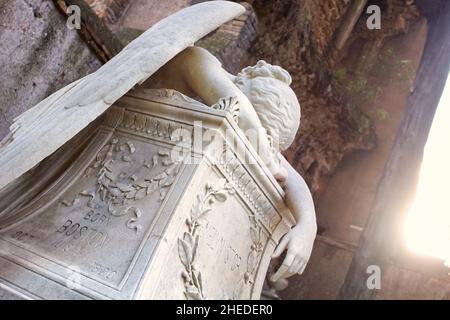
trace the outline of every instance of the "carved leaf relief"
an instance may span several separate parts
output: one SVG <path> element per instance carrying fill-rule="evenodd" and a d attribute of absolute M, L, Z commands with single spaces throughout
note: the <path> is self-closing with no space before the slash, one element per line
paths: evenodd
<path fill-rule="evenodd" d="M 181 165 L 181 161 L 172 161 L 169 150 L 160 149 L 157 154 L 152 157 L 152 166 L 147 166 L 145 160 L 142 166 L 153 172 L 159 162 L 162 168 L 158 172 L 139 177 L 127 171 L 133 171 L 131 166 L 139 161 L 134 156 L 137 147 L 132 143 L 128 141 L 121 143 L 118 138 L 112 138 L 110 142 L 103 147 L 97 154 L 94 162 L 85 172 L 85 177 L 95 177 L 95 190 L 89 191 L 84 190 L 78 193 L 76 197 L 72 201 L 62 200 L 62 204 L 69 207 L 73 206 L 81 197 L 88 197 L 89 199 L 87 206 L 94 209 L 102 208 L 106 207 L 110 215 L 114 217 L 119 217 L 127 215 L 131 216 L 125 224 L 127 228 L 140 232 L 143 228 L 138 222 L 142 214 L 142 210 L 136 206 L 136 202 L 145 198 L 154 192 L 159 191 L 160 195 L 160 201 L 164 200 L 170 187 L 174 182 Z"/>

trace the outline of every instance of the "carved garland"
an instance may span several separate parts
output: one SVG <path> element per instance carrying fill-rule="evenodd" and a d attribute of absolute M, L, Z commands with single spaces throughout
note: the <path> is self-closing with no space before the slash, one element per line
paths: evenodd
<path fill-rule="evenodd" d="M 185 289 L 184 294 L 188 300 L 201 300 L 206 299 L 203 288 L 201 271 L 194 266 L 199 240 L 198 228 L 202 225 L 200 221 L 206 214 L 212 210 L 210 206 L 216 201 L 223 202 L 227 201 L 227 194 L 234 195 L 235 191 L 231 183 L 225 180 L 222 187 L 218 189 L 213 187 L 208 182 L 205 186 L 205 191 L 203 195 L 198 194 L 194 203 L 191 209 L 191 216 L 185 221 L 188 227 L 188 231 L 184 232 L 183 237 L 178 239 L 178 252 L 180 260 L 185 269 L 182 273 Z M 250 285 L 254 283 L 254 276 L 263 248 L 263 243 L 261 240 L 261 229 L 254 214 L 250 212 L 249 219 L 251 224 L 250 233 L 252 243 L 247 261 L 247 269 L 244 275 L 244 283 Z M 234 299 L 240 298 L 235 294 Z"/>
<path fill-rule="evenodd" d="M 195 269 L 194 263 L 197 251 L 199 240 L 199 236 L 197 233 L 197 229 L 201 224 L 200 219 L 206 215 L 212 209 L 207 205 L 211 206 L 216 200 L 222 202 L 226 201 L 227 197 L 227 194 L 234 194 L 234 188 L 228 183 L 226 182 L 219 190 L 207 183 L 205 186 L 205 194 L 203 195 L 198 194 L 191 210 L 190 218 L 185 219 L 189 230 L 183 234 L 183 238 L 178 238 L 178 251 L 180 260 L 185 269 L 182 273 L 185 287 L 185 295 L 188 300 L 199 300 L 206 299 L 203 290 L 201 271 Z"/>
<path fill-rule="evenodd" d="M 172 185 L 181 165 L 181 161 L 172 161 L 168 150 L 159 150 L 157 155 L 153 156 L 151 164 L 144 162 L 142 165 L 149 169 L 155 168 L 160 160 L 164 169 L 156 175 L 145 177 L 141 179 L 134 175 L 130 175 L 123 171 L 118 173 L 114 165 L 117 161 L 128 163 L 133 162 L 132 155 L 136 150 L 135 146 L 131 143 L 127 142 L 120 144 L 118 138 L 113 138 L 110 142 L 101 149 L 96 156 L 95 162 L 86 171 L 85 176 L 90 176 L 96 171 L 96 188 L 94 192 L 83 191 L 78 194 L 72 202 L 62 200 L 62 204 L 68 207 L 73 206 L 79 197 L 86 197 L 90 198 L 87 204 L 88 208 L 97 209 L 107 207 L 108 212 L 115 217 L 123 216 L 131 212 L 132 216 L 126 223 L 126 228 L 133 229 L 137 232 L 141 231 L 142 226 L 136 223 L 142 214 L 141 210 L 138 207 L 134 206 L 134 202 L 144 198 L 153 192 L 159 190 L 160 196 L 160 202 L 164 199 L 169 188 Z"/>

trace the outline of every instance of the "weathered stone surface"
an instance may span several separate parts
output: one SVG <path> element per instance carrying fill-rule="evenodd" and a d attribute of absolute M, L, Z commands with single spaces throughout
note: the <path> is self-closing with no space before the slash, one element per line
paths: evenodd
<path fill-rule="evenodd" d="M 249 149 L 249 143 L 236 128 L 233 104 L 213 109 L 171 90 L 141 90 L 131 92 L 110 108 L 83 151 L 52 185 L 44 179 L 33 182 L 45 189 L 41 196 L 29 198 L 32 190 L 27 190 L 17 199 L 22 205 L 14 210 L 0 211 L 0 297 L 59 299 L 258 299 L 260 294 L 271 255 L 280 237 L 289 230 L 293 223 L 291 214 L 284 204 L 283 193 L 275 179 L 265 173 L 257 154 Z M 206 128 L 213 139 L 205 141 L 194 140 L 196 134 L 203 134 Z M 44 165 L 36 170 L 59 171 L 58 164 L 49 169 Z M 196 128 L 194 121 L 203 120 L 204 129 Z"/>
<path fill-rule="evenodd" d="M 71 82 L 99 68 L 101 65 L 96 57 L 79 37 L 76 30 L 71 30 L 66 27 L 66 22 L 51 0 L 28 1 L 22 0 L 0 1 L 0 63 L 2 70 L 0 77 L 0 139 L 6 136 L 13 119 L 45 98 L 50 94 Z"/>
<path fill-rule="evenodd" d="M 202 39 L 195 44 L 198 46 L 203 47 L 212 53 L 222 62 L 224 69 L 231 73 L 235 73 L 239 72 L 242 66 L 242 61 L 247 60 L 247 55 L 252 43 L 256 36 L 256 31 L 258 27 L 257 18 L 251 6 L 244 2 L 240 2 L 246 9 L 246 13 L 223 25 L 213 33 Z"/>
<path fill-rule="evenodd" d="M 127 43 L 138 36 L 144 30 L 150 27 L 163 18 L 181 9 L 197 3 L 206 1 L 175 1 L 167 2 L 150 0 L 148 1 L 135 1 L 125 6 L 121 5 L 121 0 L 93 0 L 89 2 L 100 18 L 114 21 L 108 25 L 123 42 Z M 222 63 L 224 68 L 231 73 L 237 73 L 242 66 L 242 61 L 246 60 L 247 53 L 256 35 L 257 25 L 257 21 L 255 13 L 251 5 L 245 2 L 240 2 L 246 9 L 245 13 L 220 27 L 215 31 L 198 41 L 195 45 L 205 48 L 216 56 Z M 112 18 L 121 16 L 121 19 Z"/>
<path fill-rule="evenodd" d="M 2 142 L 1 149 L 0 168 L 4 173 L 0 178 L 0 188 L 5 186 L 14 179 L 18 177 L 55 151 L 99 116 L 114 102 L 136 85 L 143 82 L 177 54 L 224 23 L 243 13 L 245 9 L 238 4 L 225 1 L 216 1 L 200 4 L 184 9 L 165 19 L 131 43 L 105 65 L 96 72 L 76 81 L 56 92 L 16 119 L 12 127 L 11 135 Z"/>
<path fill-rule="evenodd" d="M 86 1 L 96 14 L 104 23 L 113 24 L 117 22 L 128 8 L 135 1 L 123 0 L 86 0 Z"/>
<path fill-rule="evenodd" d="M 80 80 L 75 82 L 44 101 L 31 111 L 21 116 L 15 123 L 13 134 L 11 139 L 5 140 L 3 147 L 7 149 L 6 156 L 4 155 L 2 160 L 9 160 L 10 164 L 14 163 L 14 167 L 11 167 L 11 170 L 3 170 L 9 174 L 5 177 L 6 180 L 12 176 L 18 176 L 17 172 L 23 170 L 24 166 L 30 167 L 30 164 L 37 163 L 38 157 L 42 157 L 44 151 L 48 154 L 55 150 L 55 146 L 71 138 L 71 134 L 86 125 L 86 118 L 88 122 L 100 114 L 99 110 L 102 111 L 112 103 L 133 85 L 137 82 L 141 82 L 147 78 L 157 68 L 156 64 L 162 64 L 168 61 L 164 60 L 169 58 L 177 53 L 175 49 L 192 43 L 210 31 L 204 24 L 200 26 L 199 23 L 206 21 L 206 17 L 210 19 L 211 23 L 216 23 L 220 24 L 221 21 L 231 18 L 223 12 L 225 11 L 229 12 L 229 16 L 234 15 L 243 11 L 241 6 L 235 4 L 220 2 L 216 2 L 209 4 L 199 5 L 195 8 L 191 8 L 184 10 L 178 14 L 169 18 L 164 22 L 159 23 L 155 28 L 148 31 L 139 39 L 135 41 L 126 48 L 106 65 L 101 68 L 98 73 L 94 73 Z M 61 211 L 61 205 L 70 208 L 77 205 L 79 198 L 92 197 L 92 199 L 87 201 L 87 206 L 92 209 L 106 209 L 105 197 L 108 197 L 108 200 L 116 200 L 117 197 L 129 200 L 128 195 L 134 190 L 124 189 L 117 185 L 115 179 L 121 180 L 120 175 L 127 172 L 114 173 L 114 169 L 110 167 L 101 167 L 99 172 L 100 178 L 97 174 L 97 179 L 91 176 L 88 172 L 83 176 L 87 181 L 81 181 L 80 191 L 72 195 L 74 200 L 70 201 L 60 200 L 56 201 L 48 198 L 42 202 L 43 198 L 37 198 L 29 201 L 34 202 L 36 199 L 37 212 L 27 212 L 22 211 L 17 215 L 7 211 L 6 210 L 2 218 L 4 225 L 7 230 L 10 226 L 14 226 L 20 217 L 26 217 L 29 215 L 36 215 L 40 218 L 24 221 L 29 232 L 25 232 L 21 230 L 16 230 L 12 237 L 20 242 L 25 238 L 26 243 L 28 240 L 36 245 L 36 250 L 52 250 L 49 246 L 55 245 L 51 235 L 52 231 L 47 227 L 57 226 L 60 221 L 54 221 L 68 215 L 70 216 L 56 232 L 64 233 L 67 236 L 72 236 L 74 231 L 76 235 L 79 228 L 80 234 L 76 236 L 75 241 L 81 237 L 81 230 L 89 230 L 88 226 L 81 227 L 81 223 L 75 223 L 71 214 L 79 212 L 78 208 L 69 212 Z M 234 290 L 227 290 L 225 297 L 241 298 L 242 297 L 259 297 L 258 289 L 253 290 L 253 288 L 248 292 L 243 295 L 239 291 L 236 296 L 235 290 L 243 289 L 245 293 L 244 283 L 248 283 L 252 285 L 262 285 L 262 280 L 266 274 L 263 273 L 258 276 L 258 283 L 252 278 L 257 266 L 255 264 L 255 259 L 260 259 L 252 256 L 247 257 L 253 262 L 247 261 L 245 265 L 252 270 L 247 270 L 242 277 L 243 284 L 239 281 L 228 281 L 216 286 L 224 288 L 234 283 Z M 139 142 L 131 143 L 120 143 L 119 138 L 112 138 L 111 143 L 100 150 L 95 158 L 96 162 L 91 165 L 93 170 L 98 169 L 99 166 L 105 166 L 109 165 L 109 159 L 101 160 L 104 152 L 107 159 L 110 155 L 114 151 L 122 152 L 119 156 L 120 160 L 126 162 L 130 162 L 131 156 L 123 154 L 123 149 L 128 145 L 130 153 L 134 153 Z M 311 198 L 304 185 L 303 181 L 300 177 L 297 182 L 289 183 L 291 187 L 288 189 L 303 188 L 302 190 L 296 190 L 305 194 L 305 199 L 297 197 L 295 197 L 296 200 L 305 202 L 295 206 L 296 217 L 300 210 L 304 216 L 302 228 L 295 230 L 305 230 L 309 224 L 310 219 L 306 219 L 305 211 L 312 217 L 311 223 L 315 224 L 314 211 Z M 197 286 L 198 291 L 202 289 L 198 287 L 198 281 L 197 276 L 190 266 L 188 266 L 186 260 L 193 260 L 193 258 L 185 258 L 180 252 L 180 243 L 182 243 L 184 255 L 192 254 L 193 247 L 188 250 L 184 248 L 186 243 L 189 244 L 193 241 L 195 234 L 191 233 L 192 239 L 189 241 L 183 237 L 183 241 L 179 242 L 178 249 L 181 260 L 186 269 L 185 271 L 192 274 L 183 275 L 185 279 L 188 283 L 186 289 L 186 293 L 191 294 L 192 286 Z M 85 268 L 85 264 L 92 261 L 85 261 L 80 258 L 90 258 L 84 255 L 77 257 L 77 252 L 84 253 L 85 245 L 89 245 L 89 238 L 87 243 L 83 243 L 82 248 L 74 248 L 76 252 L 72 251 L 72 244 L 66 245 L 67 239 L 63 238 L 61 242 L 57 240 L 56 247 L 60 248 L 59 244 L 61 244 L 64 252 L 71 251 L 62 257 L 66 263 L 74 264 L 78 263 Z M 143 214 L 140 209 L 134 207 L 122 208 L 119 212 L 114 208 L 111 207 L 111 203 L 107 203 L 107 210 L 113 217 L 121 217 L 131 212 L 135 217 L 128 220 L 125 224 L 130 229 L 134 229 L 137 233 L 142 227 L 134 222 Z M 258 202 L 262 194 L 255 194 L 257 188 L 246 180 L 244 189 L 250 186 L 252 190 L 244 190 L 244 195 L 251 198 L 250 200 L 251 204 L 256 205 L 259 211 L 258 215 L 266 215 L 268 211 L 260 206 L 265 206 Z M 251 234 L 250 238 L 253 242 L 250 246 L 252 251 L 260 252 L 262 247 L 266 247 L 264 243 L 256 242 L 262 236 L 256 225 L 252 225 L 256 222 L 254 217 L 250 217 L 250 224 L 249 228 Z M 283 129 L 289 129 L 296 130 L 298 126 L 299 115 L 298 104 L 293 91 L 283 92 L 289 96 L 291 107 L 298 111 L 294 116 L 293 123 L 285 123 Z M 52 186 L 53 190 L 59 190 L 64 193 L 67 189 L 62 184 L 66 183 L 71 184 L 79 174 L 72 175 L 73 173 L 70 168 L 63 174 L 65 178 L 57 180 L 56 184 Z M 120 283 L 111 283 L 112 286 L 120 286 L 123 281 L 128 281 L 124 278 L 128 275 L 129 270 L 118 270 L 120 267 L 107 267 L 107 281 L 112 274 L 114 275 L 121 273 L 119 276 L 124 280 Z M 309 245 L 304 245 L 305 252 L 300 250 L 296 251 L 290 244 L 288 250 L 294 250 L 293 256 L 299 256 L 303 263 L 296 268 L 302 268 L 309 258 L 310 250 Z M 29 144 L 23 142 L 30 136 L 36 135 L 43 136 L 35 132 L 43 131 L 43 130 L 52 132 L 47 132 L 49 137 L 40 139 L 40 144 Z M 224 31 L 231 33 L 240 31 L 246 24 L 245 19 L 241 19 L 233 24 L 226 27 Z M 141 292 L 136 296 L 134 291 L 139 284 L 132 280 L 127 284 L 132 288 L 119 297 L 136 297 L 141 296 Z M 274 76 L 272 81 L 277 81 L 278 90 L 287 89 L 290 82 L 290 78 L 288 74 L 286 79 L 282 81 L 276 80 Z M 100 267 L 95 266 L 95 270 L 100 268 L 103 275 L 104 271 L 101 262 L 110 263 L 108 254 L 104 254 L 99 257 L 100 262 L 96 262 Z M 172 297 L 172 290 L 162 287 L 161 290 L 156 290 L 157 294 L 166 297 Z M 132 185 L 137 190 L 131 200 L 141 200 L 142 198 L 137 199 L 139 192 L 139 189 L 141 194 L 143 190 L 142 184 L 137 183 Z M 211 56 L 212 60 L 220 69 L 221 79 L 226 80 L 226 85 L 230 80 L 229 75 L 225 73 L 221 67 L 217 64 L 215 59 Z M 40 235 L 36 237 L 32 234 L 33 226 L 36 221 L 40 225 L 45 227 L 39 231 Z M 81 162 L 77 162 L 71 167 L 76 171 L 78 166 L 82 164 L 88 151 L 81 153 L 79 158 Z M 138 126 L 146 126 L 148 123 L 147 119 L 141 120 L 136 119 L 136 124 L 131 124 L 131 127 Z M 154 289 L 159 281 L 155 274 L 149 276 L 153 280 L 148 282 L 152 284 Z M 98 197 L 96 201 L 102 203 L 94 203 L 94 191 L 86 191 L 91 189 L 96 182 L 98 187 L 95 191 Z M 89 221 L 90 214 L 97 214 L 103 218 L 105 212 L 95 212 L 88 211 L 89 218 L 85 215 L 83 219 L 87 218 Z M 72 109 L 77 108 L 89 105 L 88 109 L 89 113 L 78 113 L 82 110 Z M 159 178 L 144 179 L 143 184 L 151 183 L 155 181 L 159 183 Z M 151 289 L 146 288 L 144 293 L 145 297 L 156 297 L 153 292 L 147 292 Z M 159 259 L 155 259 L 156 263 L 161 265 L 160 260 L 168 259 L 167 251 Z M 98 135 L 93 139 L 91 144 L 87 146 L 87 150 L 92 147 L 95 148 Z M 228 158 L 224 170 L 230 169 L 233 175 L 236 167 L 233 162 L 233 168 L 226 168 L 230 163 Z M 193 198 L 200 200 L 202 196 L 196 196 L 188 195 L 185 200 L 190 202 Z M 17 160 L 11 161 L 15 154 L 27 160 L 23 162 Z M 210 185 L 207 185 L 205 198 L 211 191 L 216 189 Z M 45 213 L 40 212 L 38 208 L 42 205 L 46 206 L 49 205 Z M 292 131 L 288 140 L 283 142 L 289 144 L 292 140 L 294 131 Z M 122 242 L 120 238 L 117 243 L 110 241 L 110 244 L 116 247 Z M 315 236 L 315 229 L 308 235 L 302 236 L 309 238 Z M 99 241 L 101 246 L 105 242 L 103 231 L 99 237 L 104 239 Z M 286 247 L 286 240 L 278 251 L 281 253 Z M 209 86 L 213 83 L 221 83 L 216 79 L 210 79 Z M 154 154 L 141 155 L 141 159 L 149 158 Z M 272 217 L 269 222 L 269 229 L 274 228 Z M 130 53 L 138 55 L 140 59 L 133 60 L 134 56 L 130 57 Z M 236 239 L 236 244 L 243 245 L 242 239 Z M 128 177 L 134 181 L 138 181 L 134 174 Z M 119 255 L 131 261 L 131 257 L 127 258 L 125 252 Z M 193 294 L 203 298 L 203 294 L 200 291 Z M 161 124 L 161 120 L 156 120 L 156 127 L 159 128 Z M 177 177 L 167 177 L 171 179 L 171 183 L 167 186 L 170 186 Z M 148 191 L 148 185 L 145 192 L 146 196 L 155 190 Z M 287 270 L 282 269 L 282 270 L 276 274 L 283 275 Z M 137 174 L 139 170 L 133 167 L 131 170 Z M 24 149 L 26 149 L 34 151 L 25 154 Z M 94 297 L 96 295 L 88 292 L 87 296 Z M 117 192 L 127 193 L 127 196 L 117 194 Z M 69 235 L 65 232 L 69 227 L 71 231 Z M 295 240 L 294 232 L 289 238 Z M 243 123 L 249 123 L 243 120 L 248 119 L 245 117 L 241 119 Z M 297 270 L 286 274 L 289 275 L 298 272 Z M 168 126 L 172 128 L 177 125 L 174 123 Z M 266 167 L 266 172 L 261 176 L 267 176 L 268 172 Z M 189 232 L 193 232 L 192 230 L 193 226 L 189 226 Z M 39 243 L 40 238 L 45 239 L 43 243 Z M 143 211 L 149 211 L 149 207 L 145 207 Z M 238 97 L 244 95 L 236 88 L 239 92 Z M 291 175 L 290 173 L 289 177 L 298 177 L 298 175 Z M 266 262 L 268 263 L 269 255 L 266 255 Z M 92 287 L 88 290 L 99 291 Z M 239 178 L 242 178 L 242 172 L 239 172 Z M 174 279 L 172 275 L 168 275 L 169 279 Z M 106 297 L 114 297 L 109 294 L 106 294 Z M 150 150 L 151 152 L 160 154 L 154 150 Z M 166 165 L 167 161 L 162 161 L 163 165 Z M 192 221 L 199 217 L 191 217 Z M 20 207 L 20 201 L 15 201 Z M 9 249 L 14 250 L 6 246 L 7 253 Z M 245 226 L 245 224 L 239 223 L 240 226 Z M 116 126 L 111 124 L 113 130 Z M 15 153 L 12 151 L 20 151 L 20 153 Z M 181 190 L 187 189 L 185 185 Z M 202 97 L 201 92 L 196 92 Z M 110 183 L 115 184 L 110 188 Z M 11 207 L 10 205 L 5 202 L 5 205 Z M 96 235 L 100 234 L 95 229 Z M 87 271 L 92 271 L 90 266 Z M 2 180 L 4 185 L 6 184 L 5 180 Z M 50 194 L 44 191 L 44 194 L 50 195 Z M 233 228 L 230 224 L 228 229 Z M 177 73 L 175 69 L 173 76 Z M 271 148 L 269 143 L 267 149 Z M 147 223 L 153 225 L 152 221 Z M 247 107 L 242 110 L 249 110 Z M 17 143 L 21 144 L 20 149 Z M 239 212 L 237 209 L 232 212 Z M 206 16 L 201 16 L 203 12 Z M 166 43 L 168 47 L 163 47 Z M 260 121 L 256 121 L 255 126 Z M 225 224 L 219 222 L 218 225 Z M 184 233 L 189 237 L 189 233 Z M 124 169 L 121 167 L 116 170 Z M 277 132 L 277 129 L 271 132 Z M 45 189 L 44 185 L 40 186 Z M 28 190 L 24 189 L 27 194 Z M 187 280 L 188 276 L 192 277 Z M 257 67 L 261 67 L 259 63 Z M 66 128 L 63 124 L 67 124 Z M 207 175 L 211 175 L 210 171 Z M 56 259 L 53 255 L 52 259 Z M 240 103 L 245 103 L 245 100 Z M 185 115 L 180 118 L 185 118 Z M 256 186 L 260 185 L 257 182 Z M 291 189 L 291 192 L 296 191 Z M 307 198 L 307 201 L 302 201 Z M 134 245 L 130 244 L 131 248 Z M 235 268 L 239 267 L 236 264 Z M 159 32 L 152 32 L 156 30 Z M 214 190 L 213 195 L 216 194 Z M 51 242 L 50 245 L 47 240 Z M 125 118 L 129 115 L 126 114 Z M 106 178 L 109 182 L 105 181 Z M 166 88 L 172 88 L 171 86 Z M 126 119 L 125 122 L 130 119 Z M 49 123 L 53 121 L 51 125 Z M 114 158 L 113 160 L 119 160 Z M 124 126 L 127 127 L 126 123 Z M 268 176 L 271 177 L 270 173 Z M 252 70 L 257 70 L 253 68 Z M 294 231 L 294 229 L 289 232 Z M 96 236 L 96 241 L 98 240 Z"/>
<path fill-rule="evenodd" d="M 169 1 L 147 0 L 133 0 L 125 13 L 117 24 L 120 26 L 137 29 L 146 30 L 157 22 L 182 9 L 190 6 L 194 4 L 203 2 L 205 1 L 195 1 L 187 0 Z M 97 2 L 105 2 L 103 3 L 112 2 L 109 0 L 97 0 Z M 115 24 L 110 27 L 116 28 Z M 122 0 L 114 0 L 118 2 Z"/>
<path fill-rule="evenodd" d="M 79 35 L 94 52 L 103 63 L 105 63 L 120 52 L 125 46 L 102 21 L 88 4 L 83 0 L 53 0 L 55 4 L 63 15 L 69 19 L 73 18 L 73 13 L 67 10 L 72 7 L 79 8 L 79 14 L 80 24 Z"/>

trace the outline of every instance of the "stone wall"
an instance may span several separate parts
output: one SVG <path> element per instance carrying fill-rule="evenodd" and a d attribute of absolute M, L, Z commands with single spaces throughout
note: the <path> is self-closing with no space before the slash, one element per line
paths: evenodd
<path fill-rule="evenodd" d="M 117 22 L 121 18 L 123 14 L 128 8 L 132 2 L 128 0 L 86 0 L 86 2 L 103 22 L 107 24 L 113 24 Z"/>
<path fill-rule="evenodd" d="M 106 24 L 124 44 L 128 43 L 157 22 L 173 13 L 196 3 L 204 2 L 205 1 L 185 0 L 165 2 L 150 0 L 138 0 L 133 2 L 129 2 L 122 0 L 87 0 L 87 2 L 102 22 Z M 245 2 L 239 2 L 247 9 L 245 14 L 223 25 L 207 36 L 196 43 L 195 45 L 203 47 L 212 53 L 223 63 L 223 67 L 228 71 L 234 73 L 238 72 L 256 35 L 257 23 L 257 19 L 252 6 Z"/>
<path fill-rule="evenodd" d="M 13 119 L 55 91 L 75 80 L 95 70 L 101 66 L 97 58 L 80 38 L 75 30 L 69 30 L 66 26 L 66 22 L 51 0 L 10 0 L 0 2 L 0 42 L 2 46 L 0 53 L 0 63 L 2 71 L 0 75 L 0 138 L 4 137 L 9 131 L 9 127 Z"/>
<path fill-rule="evenodd" d="M 292 86 L 298 97 L 302 108 L 302 118 L 300 131 L 294 143 L 285 154 L 289 161 L 306 179 L 316 199 L 325 188 L 327 178 L 332 174 L 344 155 L 356 150 L 367 150 L 373 148 L 375 139 L 373 129 L 370 122 L 364 114 L 357 108 L 350 110 L 347 106 L 328 99 L 327 95 L 331 88 L 326 88 L 317 92 L 315 87 L 325 66 L 324 55 L 327 45 L 338 27 L 346 8 L 345 1 L 337 1 L 321 0 L 315 1 L 295 0 L 287 1 L 277 0 L 269 2 L 256 0 L 251 2 L 257 14 L 259 21 L 258 35 L 251 48 L 249 59 L 244 63 L 249 65 L 255 63 L 258 59 L 263 59 L 271 63 L 280 65 L 289 71 L 293 79 Z"/>
<path fill-rule="evenodd" d="M 0 54 L 0 63 L 2 67 L 0 90 L 0 138 L 4 137 L 8 132 L 13 119 L 57 90 L 71 82 L 96 70 L 101 64 L 96 56 L 81 38 L 76 30 L 67 29 L 63 15 L 56 9 L 52 0 L 40 0 L 36 1 L 20 0 L 0 2 L 0 39 L 3 45 Z M 246 14 L 228 23 L 201 41 L 198 45 L 205 47 L 215 53 L 223 62 L 225 68 L 231 72 L 238 71 L 241 61 L 244 57 L 256 32 L 256 17 L 250 6 L 245 4 L 248 10 Z M 130 4 L 123 1 L 106 1 L 97 0 L 88 2 L 101 18 L 110 24 L 117 23 L 112 29 L 116 31 L 129 28 L 125 25 L 127 10 Z M 169 15 L 180 8 L 167 7 L 167 2 L 164 8 L 170 11 L 158 10 L 163 15 Z M 140 34 L 141 30 L 135 30 L 131 33 L 133 38 Z M 124 34 L 129 35 L 131 30 L 125 30 Z M 151 4 L 155 8 L 156 3 L 149 2 L 145 5 Z M 190 1 L 186 1 L 185 6 L 190 5 Z M 131 39 L 124 39 L 125 43 Z"/>
<path fill-rule="evenodd" d="M 236 73 L 241 70 L 242 61 L 245 61 L 247 57 L 247 53 L 251 46 L 253 40 L 255 39 L 257 31 L 257 19 L 252 7 L 248 3 L 240 3 L 246 7 L 246 13 L 235 19 L 225 24 L 213 33 L 196 43 L 196 45 L 206 48 L 218 58 L 222 62 L 224 69 L 232 73 Z"/>
<path fill-rule="evenodd" d="M 335 0 L 333 1 L 310 1 L 308 6 L 311 25 L 312 44 L 319 55 L 322 56 L 326 53 L 327 48 L 332 40 L 334 34 L 337 29 L 346 10 L 351 0 Z"/>

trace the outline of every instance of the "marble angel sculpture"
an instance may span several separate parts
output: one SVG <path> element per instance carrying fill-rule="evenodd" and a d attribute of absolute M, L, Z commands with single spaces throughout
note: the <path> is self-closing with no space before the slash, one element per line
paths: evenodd
<path fill-rule="evenodd" d="M 288 72 L 280 67 L 272 65 L 261 60 L 254 66 L 245 68 L 236 76 L 230 74 L 223 69 L 220 62 L 211 54 L 207 50 L 194 46 L 186 49 L 177 55 L 148 80 L 143 85 L 154 89 L 165 88 L 173 89 L 191 97 L 200 97 L 207 105 L 212 105 L 223 97 L 238 97 L 240 106 L 239 119 L 238 123 L 243 132 L 258 133 L 254 147 L 273 175 L 284 189 L 286 196 L 285 200 L 286 204 L 296 218 L 297 225 L 284 236 L 274 253 L 273 257 L 278 257 L 287 248 L 287 253 L 282 265 L 272 277 L 273 281 L 303 272 L 309 259 L 316 233 L 316 223 L 314 206 L 311 194 L 304 180 L 279 152 L 274 153 L 272 145 L 278 146 L 282 151 L 287 149 L 293 141 L 300 125 L 300 107 L 296 95 L 289 86 L 292 80 Z"/>
<path fill-rule="evenodd" d="M 257 151 L 275 178 L 285 190 L 285 201 L 298 223 L 281 240 L 273 256 L 278 257 L 287 249 L 286 256 L 280 268 L 272 277 L 273 281 L 303 272 L 310 257 L 316 232 L 315 212 L 312 197 L 304 180 L 279 152 L 273 153 L 274 140 L 283 151 L 292 143 L 300 123 L 300 106 L 294 93 L 289 86 L 291 78 L 286 70 L 260 60 L 255 66 L 246 68 L 236 76 L 227 73 L 216 58 L 206 50 L 191 45 L 224 23 L 242 14 L 245 10 L 241 5 L 226 1 L 213 1 L 195 5 L 180 11 L 159 22 L 127 46 L 116 56 L 95 72 L 59 90 L 17 118 L 11 128 L 11 134 L 0 143 L 0 189 L 5 187 L 55 151 L 99 116 L 118 99 L 139 83 L 146 87 L 173 89 L 192 97 L 199 97 L 210 106 L 223 97 L 237 97 L 240 105 L 239 125 L 243 132 L 256 128 L 259 133 Z"/>

